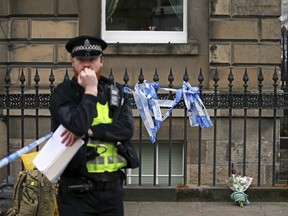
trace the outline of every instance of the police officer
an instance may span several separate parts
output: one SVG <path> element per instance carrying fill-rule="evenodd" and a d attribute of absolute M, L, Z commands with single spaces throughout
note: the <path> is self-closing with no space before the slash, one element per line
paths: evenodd
<path fill-rule="evenodd" d="M 52 117 L 53 131 L 61 124 L 67 129 L 62 133 L 62 142 L 69 147 L 73 144 L 76 139 L 81 138 L 86 142 L 75 155 L 66 168 L 60 178 L 58 194 L 58 205 L 60 216 L 108 215 L 115 216 L 123 215 L 123 173 L 120 169 L 126 166 L 127 162 L 125 158 L 117 150 L 116 144 L 132 139 L 134 129 L 132 112 L 127 98 L 124 96 L 122 86 L 109 80 L 101 75 L 103 64 L 103 51 L 107 46 L 106 42 L 99 38 L 88 36 L 79 36 L 68 41 L 66 45 L 66 49 L 71 55 L 72 67 L 74 71 L 74 76 L 71 80 L 67 80 L 57 86 L 52 95 L 50 101 L 50 110 Z"/>

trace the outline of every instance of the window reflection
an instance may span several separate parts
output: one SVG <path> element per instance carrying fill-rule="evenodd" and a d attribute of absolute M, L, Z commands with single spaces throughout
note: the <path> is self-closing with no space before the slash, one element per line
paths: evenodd
<path fill-rule="evenodd" d="M 139 31 L 183 31 L 183 0 L 106 0 L 106 30 L 110 30 Z"/>

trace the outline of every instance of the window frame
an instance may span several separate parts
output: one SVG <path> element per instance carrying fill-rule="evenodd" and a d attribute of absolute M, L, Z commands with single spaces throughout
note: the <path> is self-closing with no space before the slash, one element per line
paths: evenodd
<path fill-rule="evenodd" d="M 188 5 L 187 0 L 183 0 L 183 31 L 179 32 L 175 31 L 106 31 L 106 0 L 101 0 L 101 36 L 106 42 L 111 43 L 165 43 L 187 43 L 188 33 L 188 27 L 187 22 L 188 18 L 187 11 Z"/>
<path fill-rule="evenodd" d="M 152 185 L 153 183 L 154 175 L 153 171 L 154 167 L 154 161 L 156 164 L 156 168 L 155 179 L 157 185 L 165 185 L 169 180 L 169 140 L 163 140 L 159 141 L 154 150 L 155 146 L 148 140 L 143 140 L 141 147 L 141 159 L 141 177 L 139 174 L 139 169 L 126 169 L 126 181 L 127 185 L 136 185 L 139 181 L 139 177 L 141 178 L 141 185 Z M 184 158 L 185 158 L 184 141 L 182 140 L 173 140 L 172 146 L 177 149 L 171 156 L 171 161 L 172 165 L 171 170 L 171 185 L 183 184 L 184 180 L 184 165 L 185 167 Z M 132 143 L 139 155 L 139 143 L 132 141 Z M 175 167 L 178 163 L 181 167 L 176 169 Z M 154 152 L 155 154 L 155 162 L 154 159 Z"/>

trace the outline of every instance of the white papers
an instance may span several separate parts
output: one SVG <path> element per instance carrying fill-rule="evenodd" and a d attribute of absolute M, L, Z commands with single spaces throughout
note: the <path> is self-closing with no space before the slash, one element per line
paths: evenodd
<path fill-rule="evenodd" d="M 42 173 L 52 182 L 56 182 L 70 161 L 79 149 L 84 143 L 83 139 L 78 138 L 72 146 L 67 146 L 61 142 L 62 140 L 61 134 L 65 129 L 61 124 L 58 128 L 40 151 L 33 161 L 33 163 L 38 170 Z"/>

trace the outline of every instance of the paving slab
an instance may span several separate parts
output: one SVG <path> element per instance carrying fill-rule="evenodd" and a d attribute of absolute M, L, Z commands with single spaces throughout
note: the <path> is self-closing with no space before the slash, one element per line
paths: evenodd
<path fill-rule="evenodd" d="M 251 205 L 245 206 L 241 208 L 231 201 L 232 202 L 125 202 L 125 216 L 243 216 L 288 216 L 288 202 L 259 202 L 251 203 Z"/>

